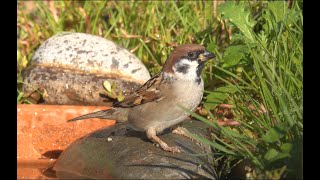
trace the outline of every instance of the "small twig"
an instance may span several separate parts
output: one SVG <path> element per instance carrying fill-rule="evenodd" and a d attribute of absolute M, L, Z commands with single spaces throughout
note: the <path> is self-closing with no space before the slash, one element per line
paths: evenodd
<path fill-rule="evenodd" d="M 79 6 L 79 10 L 82 14 L 85 20 L 86 28 L 87 33 L 90 33 L 91 27 L 90 23 L 89 18 L 85 11 L 82 7 Z"/>
<path fill-rule="evenodd" d="M 224 118 L 223 120 L 219 119 L 221 120 L 217 120 L 217 123 L 221 126 L 236 126 L 240 125 L 240 122 L 236 121 L 232 119 L 230 119 Z"/>
<path fill-rule="evenodd" d="M 112 35 L 112 37 L 119 38 L 131 39 L 140 38 L 145 38 L 143 36 L 139 35 L 119 35 L 121 36 Z"/>
<path fill-rule="evenodd" d="M 229 109 L 234 108 L 234 106 L 229 104 L 219 104 L 218 107 L 223 108 L 228 108 Z"/>
<path fill-rule="evenodd" d="M 216 9 L 217 5 L 217 1 L 215 0 L 213 2 L 213 17 L 215 18 L 217 16 Z"/>
<path fill-rule="evenodd" d="M 59 20 L 58 13 L 55 7 L 54 6 L 54 1 L 49 1 L 48 3 L 49 5 L 49 9 L 51 12 L 56 23 L 58 23 Z"/>
<path fill-rule="evenodd" d="M 130 50 L 131 53 L 133 53 L 140 47 L 141 47 L 142 44 L 141 43 L 137 45 L 137 46 Z"/>

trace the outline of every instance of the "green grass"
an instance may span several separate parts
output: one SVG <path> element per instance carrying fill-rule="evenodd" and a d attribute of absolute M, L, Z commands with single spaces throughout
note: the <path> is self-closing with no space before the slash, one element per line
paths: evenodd
<path fill-rule="evenodd" d="M 128 49 L 138 57 L 146 66 L 152 75 L 158 72 L 175 45 L 190 43 L 202 44 L 217 55 L 219 65 L 211 61 L 206 64 L 203 75 L 205 82 L 206 92 L 202 105 L 206 113 L 192 114 L 212 127 L 212 137 L 207 139 L 198 136 L 194 137 L 209 144 L 216 150 L 215 161 L 211 163 L 216 169 L 219 177 L 225 177 L 235 165 L 242 161 L 250 162 L 248 166 L 241 168 L 246 170 L 248 178 L 257 178 L 274 179 L 296 177 L 302 177 L 302 147 L 303 125 L 302 108 L 303 46 L 302 40 L 303 28 L 302 2 L 293 1 L 288 9 L 288 3 L 280 1 L 270 2 L 259 1 L 241 2 L 226 2 L 170 1 L 134 2 L 122 1 L 116 2 L 90 1 L 65 1 L 39 2 L 18 1 L 17 34 L 17 81 L 18 85 L 17 94 L 17 103 L 29 103 L 24 100 L 25 93 L 21 91 L 22 79 L 22 74 L 37 47 L 47 39 L 55 34 L 63 31 L 82 32 L 93 34 L 109 39 Z M 221 126 L 217 124 L 218 120 L 224 117 L 217 113 L 221 103 L 231 104 L 232 119 L 242 124 L 238 126 Z"/>
<path fill-rule="evenodd" d="M 302 165 L 303 107 L 302 86 L 303 70 L 302 61 L 303 57 L 302 30 L 303 24 L 301 7 L 295 1 L 291 10 L 285 2 L 265 2 L 264 7 L 256 19 L 252 18 L 249 4 L 242 2 L 236 5 L 232 2 L 225 3 L 217 10 L 222 14 L 221 18 L 229 20 L 235 29 L 234 39 L 226 50 L 221 61 L 221 67 L 215 66 L 216 70 L 224 73 L 214 76 L 228 84 L 208 93 L 204 105 L 207 109 L 212 122 L 204 118 L 196 117 L 209 124 L 216 132 L 213 136 L 214 141 L 209 143 L 222 154 L 220 155 L 239 160 L 249 160 L 254 168 L 247 173 L 247 178 L 277 178 L 302 178 Z M 221 103 L 227 103 L 233 105 L 232 111 L 235 119 L 242 124 L 236 127 L 223 127 L 216 124 L 216 117 L 209 111 Z M 198 136 L 199 141 L 204 139 Z"/>
<path fill-rule="evenodd" d="M 211 14 L 213 8 L 212 3 L 182 2 L 177 4 L 174 2 L 144 2 L 140 1 L 128 3 L 127 1 L 111 2 L 102 2 L 98 1 L 88 2 L 54 2 L 50 3 L 42 2 L 26 2 L 22 1 L 18 3 L 18 65 L 19 73 L 27 64 L 36 48 L 48 38 L 57 33 L 62 31 L 83 32 L 98 35 L 111 40 L 130 50 L 141 59 L 150 70 L 152 74 L 158 72 L 165 61 L 169 53 L 174 45 L 188 43 L 205 43 L 214 42 L 219 37 L 219 33 L 213 34 L 212 29 L 219 29 L 220 24 L 216 23 Z M 30 12 L 26 10 L 26 4 L 33 4 L 34 10 Z"/>

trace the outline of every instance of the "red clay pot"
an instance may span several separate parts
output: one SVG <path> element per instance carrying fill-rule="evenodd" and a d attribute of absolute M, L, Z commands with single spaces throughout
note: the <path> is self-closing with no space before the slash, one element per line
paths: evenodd
<path fill-rule="evenodd" d="M 74 141 L 84 136 L 89 133 L 101 128 L 114 125 L 116 121 L 112 120 L 103 120 L 94 118 L 83 121 L 69 122 L 71 123 L 65 122 L 69 119 L 88 113 L 110 108 L 111 107 L 99 106 L 89 106 L 55 105 L 35 105 L 17 104 L 17 166 L 18 164 L 17 173 L 17 179 L 54 179 L 55 177 L 54 172 L 50 171 L 52 165 L 66 147 Z"/>

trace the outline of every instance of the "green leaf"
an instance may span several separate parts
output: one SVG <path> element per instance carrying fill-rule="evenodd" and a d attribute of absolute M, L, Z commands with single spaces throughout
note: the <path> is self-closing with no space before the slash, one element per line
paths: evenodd
<path fill-rule="evenodd" d="M 266 154 L 265 153 L 264 158 L 268 161 L 270 162 L 268 163 L 274 162 L 274 161 L 288 157 L 290 157 L 290 154 L 286 153 L 282 153 L 274 149 L 269 149 L 271 150 L 268 150 Z"/>
<path fill-rule="evenodd" d="M 289 130 L 290 126 L 288 123 L 281 123 L 283 124 L 279 124 L 272 128 L 264 135 L 262 137 L 263 140 L 268 143 L 272 143 L 277 141 L 282 137 L 283 137 L 288 130 Z"/>
<path fill-rule="evenodd" d="M 279 153 L 278 151 L 274 149 L 269 149 L 271 150 L 268 150 L 266 154 L 264 156 L 265 159 L 269 161 L 270 161 L 276 157 Z"/>
<path fill-rule="evenodd" d="M 207 46 L 207 50 L 211 52 L 215 52 L 214 51 L 217 47 L 216 43 L 212 42 Z"/>
<path fill-rule="evenodd" d="M 248 50 L 246 45 L 236 45 L 234 46 L 229 46 L 226 50 L 224 54 L 224 67 L 228 67 L 236 65 L 240 62 L 241 59 L 243 59 L 244 55 Z"/>
<path fill-rule="evenodd" d="M 225 56 L 224 59 L 225 65 L 224 63 L 223 68 L 230 67 L 238 64 L 243 57 L 243 53 L 237 52 L 233 52 L 235 53 L 231 53 Z"/>
<path fill-rule="evenodd" d="M 293 21 L 295 23 L 299 18 L 299 12 L 294 9 L 289 9 L 288 6 L 287 2 L 283 1 L 275 1 L 273 2 L 269 2 L 268 7 L 269 11 L 266 11 L 266 14 L 262 16 L 267 19 L 267 22 L 272 23 L 270 14 L 272 14 L 274 16 L 276 24 L 282 21 L 288 24 L 292 24 Z M 270 23 L 269 27 L 271 25 Z"/>
<path fill-rule="evenodd" d="M 267 48 L 268 43 L 268 39 L 264 31 L 262 31 L 259 35 L 258 33 L 258 37 L 260 41 L 262 46 L 265 48 Z"/>
<path fill-rule="evenodd" d="M 116 82 L 114 80 L 111 85 L 111 88 L 114 92 L 116 89 Z"/>
<path fill-rule="evenodd" d="M 18 105 L 19 103 L 19 101 L 23 98 L 24 92 L 22 92 L 18 91 L 19 95 L 18 93 L 17 102 Z"/>
<path fill-rule="evenodd" d="M 235 138 L 242 139 L 247 139 L 247 137 L 242 134 L 241 135 L 238 131 L 234 131 L 232 130 L 228 127 L 223 127 L 222 125 L 221 129 L 226 133 L 231 136 Z"/>
<path fill-rule="evenodd" d="M 276 19 L 276 22 L 282 21 L 284 20 L 287 9 L 285 5 L 288 4 L 284 1 L 276 1 L 272 2 L 269 2 L 268 7 L 274 15 Z"/>
<path fill-rule="evenodd" d="M 111 92 L 111 85 L 109 81 L 104 81 L 103 86 L 106 90 L 107 92 Z"/>
<path fill-rule="evenodd" d="M 241 2 L 237 4 L 234 2 L 230 2 L 228 1 L 219 6 L 218 7 L 218 12 L 224 15 L 225 18 L 230 19 L 228 20 L 240 29 L 240 30 L 244 35 L 244 36 L 248 38 L 250 42 L 254 42 L 254 38 L 252 34 L 252 29 L 255 24 L 255 22 L 251 17 L 251 16 L 250 12 L 246 10 L 246 6 L 248 5 L 242 2 Z"/>
<path fill-rule="evenodd" d="M 228 85 L 226 86 L 220 87 L 215 90 L 215 91 L 219 92 L 217 91 L 231 94 L 237 93 L 235 92 L 238 92 L 238 88 L 234 85 Z"/>
<path fill-rule="evenodd" d="M 189 135 L 193 136 L 191 137 L 201 142 L 211 146 L 214 148 L 215 148 L 228 154 L 235 155 L 235 151 L 234 153 L 233 151 L 228 149 L 225 147 L 215 142 L 210 141 L 207 139 L 195 134 L 191 134 L 191 132 Z"/>
<path fill-rule="evenodd" d="M 288 6 L 287 2 L 283 1 L 276 1 L 272 2 L 269 2 L 268 7 L 268 8 L 272 13 L 275 16 L 276 22 L 284 21 L 285 22 L 291 21 L 290 18 L 294 21 L 294 22 L 298 20 L 298 12 L 293 9 L 289 9 Z"/>
<path fill-rule="evenodd" d="M 120 103 L 125 97 L 124 95 L 123 97 L 122 91 L 120 91 L 117 97 L 117 99 Z"/>
<path fill-rule="evenodd" d="M 284 135 L 283 133 L 276 130 L 276 129 L 273 128 L 271 129 L 263 136 L 262 137 L 263 140 L 270 143 L 274 142 L 278 140 Z"/>
<path fill-rule="evenodd" d="M 237 42 L 238 41 L 240 41 L 241 44 L 245 43 L 245 37 L 240 33 L 236 33 L 232 35 L 232 38 L 230 43 L 233 44 Z"/>
<path fill-rule="evenodd" d="M 282 152 L 286 153 L 290 153 L 293 147 L 292 143 L 286 143 L 282 144 L 280 148 Z"/>
<path fill-rule="evenodd" d="M 218 93 L 212 93 L 206 97 L 208 98 L 204 103 L 204 107 L 209 109 L 213 109 L 214 108 L 218 105 L 222 103 L 223 103 L 224 100 L 227 99 L 228 96 L 224 94 Z"/>
<path fill-rule="evenodd" d="M 289 9 L 288 18 L 286 20 L 287 23 L 292 24 L 291 21 L 295 22 L 298 21 L 299 17 L 299 12 L 294 10 L 295 9 Z"/>
<path fill-rule="evenodd" d="M 113 98 L 111 99 L 115 99 L 117 97 L 115 93 L 113 92 L 107 92 L 108 97 Z"/>
<path fill-rule="evenodd" d="M 233 94 L 237 92 L 238 90 L 236 86 L 228 85 L 226 86 L 220 87 L 215 90 L 208 95 L 204 104 L 205 107 L 209 109 L 213 109 L 214 108 L 219 104 L 223 103 L 225 99 L 226 100 L 229 97 L 228 94 Z"/>

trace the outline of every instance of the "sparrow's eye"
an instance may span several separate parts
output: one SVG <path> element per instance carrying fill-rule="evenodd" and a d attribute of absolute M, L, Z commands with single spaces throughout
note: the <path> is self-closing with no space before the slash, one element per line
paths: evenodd
<path fill-rule="evenodd" d="M 188 57 L 191 58 L 195 58 L 196 54 L 192 52 L 188 52 Z"/>

